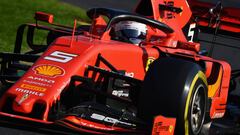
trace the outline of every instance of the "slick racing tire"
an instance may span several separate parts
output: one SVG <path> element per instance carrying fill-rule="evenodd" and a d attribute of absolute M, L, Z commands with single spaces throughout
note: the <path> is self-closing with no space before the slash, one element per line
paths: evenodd
<path fill-rule="evenodd" d="M 198 64 L 183 59 L 166 57 L 155 60 L 150 66 L 148 71 L 145 76 L 143 86 L 141 90 L 139 95 L 138 110 L 138 116 L 144 120 L 148 122 L 153 123 L 154 116 L 160 115 L 168 117 L 176 118 L 176 123 L 175 134 L 188 135 L 196 135 L 200 134 L 204 121 L 206 113 L 207 99 L 207 83 L 205 75 Z"/>

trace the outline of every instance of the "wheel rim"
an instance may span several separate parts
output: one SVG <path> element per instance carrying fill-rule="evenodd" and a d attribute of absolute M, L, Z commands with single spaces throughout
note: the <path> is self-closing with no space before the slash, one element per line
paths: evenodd
<path fill-rule="evenodd" d="M 192 105 L 191 104 L 190 121 L 193 133 L 196 134 L 198 134 L 200 131 L 204 121 L 205 113 L 205 100 L 204 87 L 203 85 L 199 85 L 196 90 L 193 96 Z"/>

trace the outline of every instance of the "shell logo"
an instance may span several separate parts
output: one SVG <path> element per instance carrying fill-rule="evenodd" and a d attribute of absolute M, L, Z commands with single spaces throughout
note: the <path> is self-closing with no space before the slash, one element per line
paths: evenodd
<path fill-rule="evenodd" d="M 46 76 L 51 77 L 61 76 L 65 74 L 65 70 L 60 67 L 53 65 L 38 65 L 37 67 L 36 65 L 33 69 L 35 72 L 35 74 Z"/>

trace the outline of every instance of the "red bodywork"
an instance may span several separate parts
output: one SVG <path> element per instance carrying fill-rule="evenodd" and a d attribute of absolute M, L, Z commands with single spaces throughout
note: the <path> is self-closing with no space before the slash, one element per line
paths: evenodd
<path fill-rule="evenodd" d="M 163 11 L 159 10 L 159 4 L 165 4 L 169 1 L 151 0 L 152 8 L 152 16 L 146 16 L 167 24 L 174 30 L 175 33 L 167 34 L 149 27 L 148 34 L 149 41 L 144 42 L 141 47 L 127 43 L 111 40 L 109 34 L 110 30 L 102 33 L 107 25 L 105 21 L 100 17 L 94 19 L 90 32 L 85 31 L 82 35 L 63 36 L 56 39 L 22 77 L 11 87 L 6 91 L 0 100 L 0 114 L 14 118 L 49 124 L 55 123 L 49 119 L 49 112 L 54 104 L 60 100 L 62 92 L 68 89 L 70 78 L 75 75 L 81 76 L 85 76 L 86 67 L 95 65 L 99 54 L 102 56 L 118 70 L 125 70 L 125 74 L 139 80 L 143 80 L 149 65 L 149 60 L 154 60 L 160 57 L 161 53 L 166 53 L 185 58 L 191 59 L 197 62 L 204 61 L 206 64 L 205 74 L 208 82 L 208 96 L 211 100 L 210 111 L 210 118 L 222 118 L 225 112 L 230 78 L 231 70 L 229 64 L 224 61 L 217 60 L 197 54 L 200 50 L 200 44 L 188 42 L 183 33 L 182 29 L 190 20 L 192 13 L 186 1 L 175 1 L 174 6 L 179 7 L 183 10 L 181 14 L 171 13 L 174 17 L 170 19 L 166 18 L 170 11 Z M 118 127 L 109 127 L 99 123 L 77 118 L 73 116 L 65 117 L 65 121 L 60 121 L 59 124 L 75 129 L 96 134 L 102 132 L 89 130 L 92 128 L 108 131 L 114 131 L 131 132 L 131 130 Z M 222 19 L 226 22 L 221 29 L 239 32 L 239 28 L 229 26 L 228 23 L 234 23 L 239 24 L 239 20 L 233 20 L 239 17 L 234 15 L 231 19 L 224 16 Z M 44 106 L 42 118 L 35 118 L 27 117 L 33 110 L 35 104 L 41 104 Z M 192 12 L 195 15 L 200 15 L 202 18 L 199 25 L 206 26 L 205 18 L 208 17 L 197 10 Z M 11 107 L 14 113 L 9 113 L 4 110 L 8 99 L 13 99 Z M 208 8 L 212 6 L 204 3 L 195 3 L 190 0 L 190 4 L 193 8 L 200 6 Z M 109 67 L 100 62 L 99 68 L 110 71 Z M 88 129 L 80 129 L 69 123 L 88 127 Z M 41 13 L 44 17 L 43 21 L 54 22 L 50 15 L 48 19 Z M 149 42 L 153 36 L 161 39 L 161 41 Z M 225 9 L 226 14 L 233 11 L 238 13 L 238 10 L 232 9 Z M 158 117 L 154 120 L 158 121 L 165 120 L 161 117 Z M 175 125 L 175 121 L 173 118 L 173 125 Z M 35 19 L 41 19 L 41 16 Z"/>

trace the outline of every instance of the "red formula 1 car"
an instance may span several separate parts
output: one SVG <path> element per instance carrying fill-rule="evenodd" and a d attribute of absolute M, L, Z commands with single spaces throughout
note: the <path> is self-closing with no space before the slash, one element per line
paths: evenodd
<path fill-rule="evenodd" d="M 202 55 L 199 43 L 195 43 L 194 29 L 197 24 L 192 21 L 194 17 L 186 1 L 141 0 L 134 13 L 108 8 L 93 8 L 87 11 L 87 15 L 92 19 L 92 24 L 76 27 L 76 20 L 73 28 L 59 25 L 53 23 L 53 15 L 37 12 L 35 16 L 37 23 L 21 25 L 18 29 L 14 53 L 0 53 L 1 61 L 1 73 L 0 78 L 2 85 L 0 104 L 0 121 L 40 129 L 54 129 L 58 134 L 68 130 L 74 133 L 107 134 L 149 134 L 158 135 L 177 134 L 196 135 L 207 131 L 206 125 L 214 119 L 223 117 L 225 113 L 231 74 L 231 67 L 227 62 L 218 60 Z M 38 45 L 34 43 L 34 33 L 40 30 L 48 31 L 47 40 L 47 45 Z M 22 54 L 22 41 L 24 29 L 27 29 L 27 44 L 31 50 Z M 130 29 L 130 23 L 135 22 L 141 29 L 146 28 L 145 35 L 134 29 Z M 136 44 L 129 41 L 138 37 L 130 37 L 132 32 L 145 38 Z M 129 37 L 125 39 L 115 31 L 125 29 L 131 30 L 120 34 Z M 39 24 L 39 21 L 48 22 L 52 26 Z M 124 22 L 129 22 L 123 27 L 115 27 Z M 184 28 L 188 29 L 188 33 L 184 32 Z M 203 18 L 202 23 L 206 22 Z"/>

